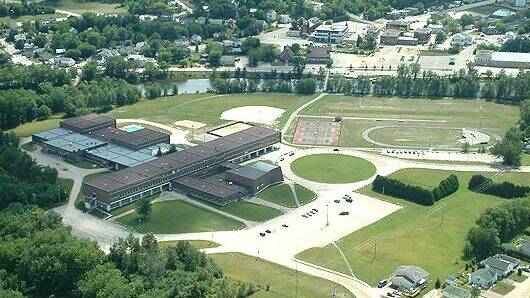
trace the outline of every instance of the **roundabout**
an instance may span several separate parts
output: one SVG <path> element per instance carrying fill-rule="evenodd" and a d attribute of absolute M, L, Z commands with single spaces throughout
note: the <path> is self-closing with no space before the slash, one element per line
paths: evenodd
<path fill-rule="evenodd" d="M 293 173 L 301 178 L 315 182 L 334 184 L 339 184 L 352 183 L 368 179 L 376 173 L 376 169 L 374 165 L 365 159 L 348 155 L 330 153 L 318 153 L 320 154 L 307 155 L 294 160 L 290 166 Z"/>

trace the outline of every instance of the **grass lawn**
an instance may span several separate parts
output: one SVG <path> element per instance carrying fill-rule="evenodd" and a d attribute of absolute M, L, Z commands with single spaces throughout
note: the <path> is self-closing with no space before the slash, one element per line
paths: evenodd
<path fill-rule="evenodd" d="M 133 203 L 126 205 L 112 210 L 112 211 L 109 212 L 114 216 L 118 215 L 135 208 L 137 206 Z M 151 196 L 143 198 L 148 200 L 151 201 L 159 197 L 160 195 L 160 193 L 158 193 Z"/>
<path fill-rule="evenodd" d="M 396 267 L 403 265 L 414 265 L 421 266 L 430 273 L 430 280 L 444 280 L 447 276 L 454 275 L 465 265 L 461 258 L 467 232 L 481 213 L 487 208 L 497 205 L 507 200 L 492 196 L 470 192 L 467 188 L 469 178 L 476 173 L 417 169 L 404 169 L 389 176 L 404 182 L 426 187 L 433 187 L 450 174 L 457 174 L 461 187 L 456 193 L 443 199 L 428 207 L 372 192 L 371 185 L 361 189 L 361 193 L 404 206 L 404 208 L 375 223 L 361 229 L 341 239 L 337 243 L 345 254 L 356 276 L 374 286 L 382 279 L 389 277 Z M 348 269 L 335 247 L 329 245 L 322 248 L 314 248 L 303 252 L 297 256 L 306 261 L 348 274 Z M 524 183 L 530 179 L 530 173 L 503 173 L 499 180 L 511 181 L 517 184 Z M 376 258 L 372 260 L 374 251 L 374 238 L 379 233 Z M 482 173 L 490 178 L 493 173 Z M 430 283 L 430 290 L 434 283 Z"/>
<path fill-rule="evenodd" d="M 392 146 L 443 148 L 447 147 L 452 148 L 459 148 L 463 145 L 457 141 L 461 136 L 460 130 L 453 128 L 433 128 L 410 126 L 409 127 L 401 126 L 397 127 L 389 127 L 373 130 L 369 135 L 369 137 L 378 142 Z"/>
<path fill-rule="evenodd" d="M 35 145 L 31 140 L 30 142 L 23 144 L 20 146 L 21 148 L 27 151 L 33 151 L 37 149 Z"/>
<path fill-rule="evenodd" d="M 200 249 L 217 247 L 220 246 L 216 243 L 211 241 L 201 240 L 186 240 L 191 246 L 198 250 Z M 158 245 L 160 249 L 165 249 L 172 246 L 176 245 L 179 241 L 178 240 L 176 241 L 164 241 L 158 242 Z"/>
<path fill-rule="evenodd" d="M 489 134 L 503 135 L 508 128 L 516 124 L 519 118 L 519 112 L 517 107 L 498 104 L 481 100 L 443 99 L 390 98 L 386 97 L 381 98 L 368 96 L 362 97 L 335 95 L 328 95 L 302 111 L 300 115 L 309 115 L 336 116 L 370 118 L 368 119 L 344 119 L 341 129 L 340 145 L 350 147 L 374 147 L 361 137 L 362 131 L 374 126 L 391 125 L 421 127 L 427 128 L 431 127 L 450 128 L 479 128 Z M 411 122 L 397 121 L 388 119 L 416 119 L 435 120 L 444 122 Z M 425 143 L 428 144 L 429 138 L 425 138 Z"/>
<path fill-rule="evenodd" d="M 283 214 L 280 210 L 269 207 L 248 202 L 249 201 L 240 201 L 231 203 L 225 206 L 219 206 L 215 204 L 197 198 L 195 199 L 199 201 L 204 204 L 208 205 L 217 209 L 231 214 L 246 220 L 254 221 L 259 222 L 263 222 L 279 216 Z"/>
<path fill-rule="evenodd" d="M 50 119 L 41 121 L 37 121 L 21 125 L 11 130 L 12 131 L 19 137 L 26 137 L 30 136 L 35 133 L 42 131 L 47 130 L 58 127 L 59 123 L 62 119 L 58 118 L 54 118 Z"/>
<path fill-rule="evenodd" d="M 446 50 L 420 50 L 419 52 L 419 56 L 450 56 L 451 54 Z"/>
<path fill-rule="evenodd" d="M 488 15 L 501 8 L 505 8 L 506 10 L 506 7 L 497 6 L 493 5 L 485 5 L 483 6 L 476 7 L 472 8 L 466 10 L 472 12 L 473 12 L 481 14 L 485 14 Z"/>
<path fill-rule="evenodd" d="M 297 272 L 293 270 L 261 259 L 238 253 L 226 253 L 224 254 L 213 254 L 209 256 L 222 268 L 224 273 L 231 278 L 264 286 L 269 286 L 269 292 L 263 289 L 251 296 L 255 298 L 262 297 L 313 297 L 317 298 L 324 297 L 329 297 L 330 293 L 335 289 L 338 297 L 351 297 L 352 295 L 344 288 L 334 283 L 324 279 L 298 272 L 298 291 L 296 296 L 296 288 Z"/>
<path fill-rule="evenodd" d="M 202 232 L 224 230 L 234 230 L 241 229 L 245 227 L 242 223 L 234 220 L 211 212 L 188 204 L 179 200 L 160 202 L 152 205 L 152 213 L 150 218 L 145 222 L 139 222 L 140 216 L 134 212 L 116 220 L 119 223 L 132 228 L 137 231 L 143 233 L 177 233 Z"/>
<path fill-rule="evenodd" d="M 315 200 L 316 198 L 316 194 L 310 190 L 300 185 L 296 184 L 295 185 L 295 190 L 297 194 L 298 200 L 301 206 L 305 205 Z"/>
<path fill-rule="evenodd" d="M 297 207 L 295 199 L 291 190 L 291 187 L 287 184 L 284 183 L 272 186 L 271 186 L 260 192 L 257 196 L 262 199 L 280 205 L 293 208 Z"/>
<path fill-rule="evenodd" d="M 68 195 L 70 193 L 73 186 L 74 181 L 72 179 L 58 178 L 56 183 L 62 187 L 64 187 Z"/>
<path fill-rule="evenodd" d="M 96 13 L 112 14 L 119 13 L 126 13 L 128 8 L 123 7 L 119 4 L 110 4 L 102 2 L 96 1 L 89 1 L 83 2 L 71 0 L 63 0 L 58 3 L 57 9 L 60 9 L 77 13 L 81 14 L 89 12 Z"/>
<path fill-rule="evenodd" d="M 374 165 L 367 161 L 356 157 L 338 154 L 316 154 L 314 155 L 304 156 L 295 160 L 291 165 L 291 170 L 297 175 L 308 180 L 326 183 L 332 183 L 336 184 L 341 183 L 350 183 L 360 181 L 369 178 L 376 173 Z"/>
<path fill-rule="evenodd" d="M 35 21 L 53 19 L 64 17 L 65 17 L 65 15 L 58 13 L 51 13 L 53 14 L 48 14 L 28 15 L 20 16 L 15 18 L 7 17 L 0 17 L 0 23 L 4 23 L 9 24 L 12 22 L 16 22 Z"/>
<path fill-rule="evenodd" d="M 527 278 L 527 276 L 523 275 L 519 275 L 517 274 L 517 270 L 511 274 L 508 278 L 514 281 L 518 282 L 522 282 L 526 280 Z"/>
<path fill-rule="evenodd" d="M 515 288 L 515 286 L 507 284 L 501 281 L 498 281 L 491 289 L 492 291 L 502 295 L 506 295 L 507 294 Z"/>
<path fill-rule="evenodd" d="M 165 124 L 171 124 L 176 121 L 185 119 L 197 121 L 212 125 L 220 124 L 226 121 L 220 119 L 221 113 L 226 110 L 237 107 L 246 106 L 270 106 L 285 109 L 290 111 L 295 109 L 306 101 L 313 98 L 313 96 L 305 97 L 294 94 L 276 94 L 255 93 L 251 94 L 233 94 L 218 96 L 211 94 L 178 95 L 174 96 L 161 98 L 154 100 L 145 100 L 130 106 L 121 107 L 107 113 L 108 116 L 119 118 L 140 118 Z M 280 118 L 279 122 L 286 121 L 288 116 Z"/>

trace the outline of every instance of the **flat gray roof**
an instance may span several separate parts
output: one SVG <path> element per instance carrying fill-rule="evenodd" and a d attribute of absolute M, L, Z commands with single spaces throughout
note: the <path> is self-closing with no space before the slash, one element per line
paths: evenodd
<path fill-rule="evenodd" d="M 105 145 L 106 143 L 96 139 L 79 134 L 75 133 L 71 133 L 67 134 L 61 135 L 44 142 L 46 145 L 59 148 L 68 152 L 76 152 L 90 149 L 99 147 Z"/>
<path fill-rule="evenodd" d="M 492 61 L 514 62 L 523 62 L 530 63 L 530 53 L 525 53 L 505 52 L 493 52 L 492 55 Z"/>
<path fill-rule="evenodd" d="M 93 113 L 90 114 L 84 115 L 79 117 L 71 118 L 60 122 L 60 124 L 66 124 L 81 130 L 88 128 L 95 125 L 97 126 L 107 124 L 114 124 L 116 119 L 105 116 Z"/>
<path fill-rule="evenodd" d="M 137 165 L 156 159 L 157 158 L 151 155 L 151 150 L 147 149 L 143 149 L 137 151 L 120 146 L 119 145 L 109 144 L 110 145 L 86 151 L 88 154 L 113 162 L 114 162 L 126 167 L 131 167 Z"/>

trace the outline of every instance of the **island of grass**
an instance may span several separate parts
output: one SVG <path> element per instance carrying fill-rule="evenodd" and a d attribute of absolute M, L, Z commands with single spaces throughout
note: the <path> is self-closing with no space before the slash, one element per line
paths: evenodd
<path fill-rule="evenodd" d="M 314 297 L 329 297 L 330 293 L 335 291 L 338 297 L 352 297 L 351 293 L 341 286 L 330 281 L 293 270 L 261 259 L 238 253 L 225 253 L 223 254 L 213 254 L 209 256 L 222 268 L 224 273 L 231 278 L 261 286 L 263 288 L 251 297 L 259 298 L 266 297 L 297 297 L 301 298 Z M 265 291 L 268 285 L 270 291 Z M 297 279 L 298 281 L 298 291 L 297 288 Z"/>
<path fill-rule="evenodd" d="M 295 194 L 301 207 L 302 206 L 305 205 L 314 200 L 317 196 L 312 191 L 300 185 L 296 184 L 292 186 L 284 183 L 272 186 L 271 186 L 264 190 L 255 196 L 262 199 L 285 207 L 294 208 L 298 207 L 295 198 Z"/>
<path fill-rule="evenodd" d="M 508 200 L 488 195 L 472 192 L 467 189 L 468 181 L 475 172 L 460 172 L 420 169 L 403 169 L 389 176 L 414 185 L 432 188 L 449 175 L 456 174 L 461 185 L 457 192 L 436 202 L 433 206 L 424 206 L 373 192 L 370 185 L 360 190 L 363 194 L 403 206 L 400 210 L 375 223 L 361 229 L 336 242 L 343 252 L 356 276 L 374 286 L 382 279 L 388 278 L 397 267 L 403 265 L 415 265 L 423 268 L 430 273 L 430 280 L 434 281 L 438 278 L 443 281 L 447 276 L 456 275 L 465 265 L 462 256 L 468 230 L 474 225 L 476 220 L 485 209 L 501 204 Z M 320 248 L 314 248 L 300 253 L 297 257 L 309 262 L 348 274 L 348 268 L 335 246 L 330 245 Z M 530 180 L 530 173 L 502 173 L 501 179 L 521 184 Z M 378 235 L 377 253 L 374 259 L 375 235 Z M 499 175 L 494 173 L 480 173 L 486 176 Z M 431 282 L 427 291 L 433 288 L 434 282 Z"/>
<path fill-rule="evenodd" d="M 274 218 L 283 214 L 280 210 L 266 206 L 261 205 L 252 203 L 247 201 L 241 201 L 233 202 L 229 204 L 224 206 L 220 206 L 200 199 L 201 198 L 194 198 L 197 200 L 206 205 L 210 206 L 219 210 L 233 215 L 245 220 L 253 221 L 258 222 L 264 222 Z"/>
<path fill-rule="evenodd" d="M 185 240 L 185 242 L 187 242 L 194 248 L 198 250 L 201 249 L 218 247 L 220 245 L 216 243 L 211 241 L 203 240 Z M 177 245 L 180 241 L 181 240 L 177 240 L 175 241 L 160 241 L 159 240 L 158 245 L 160 249 L 165 249 L 169 247 Z"/>
<path fill-rule="evenodd" d="M 298 176 L 305 179 L 317 182 L 336 184 L 358 182 L 372 177 L 376 171 L 375 166 L 371 163 L 363 159 L 351 156 L 340 154 L 315 154 L 313 155 L 309 155 L 296 159 L 291 165 L 291 170 Z"/>
<path fill-rule="evenodd" d="M 516 286 L 512 285 L 506 283 L 502 281 L 498 281 L 491 289 L 491 291 L 501 295 L 505 295 L 512 291 L 515 287 Z"/>
<path fill-rule="evenodd" d="M 133 212 L 115 220 L 121 224 L 142 233 L 153 233 L 158 234 L 181 233 L 204 232 L 214 231 L 235 230 L 245 228 L 245 224 L 232 219 L 209 211 L 189 204 L 179 200 L 165 201 L 152 204 L 152 212 L 148 220 L 142 222 L 142 218 L 137 212 Z"/>

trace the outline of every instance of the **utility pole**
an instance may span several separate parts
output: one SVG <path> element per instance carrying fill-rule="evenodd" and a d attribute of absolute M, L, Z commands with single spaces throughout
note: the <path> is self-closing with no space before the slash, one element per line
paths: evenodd
<path fill-rule="evenodd" d="M 326 226 L 329 226 L 329 204 L 326 204 Z"/>
<path fill-rule="evenodd" d="M 441 221 L 440 226 L 442 226 L 444 222 L 445 208 L 445 206 L 442 206 L 442 210 L 441 210 L 442 212 L 441 217 Z"/>

